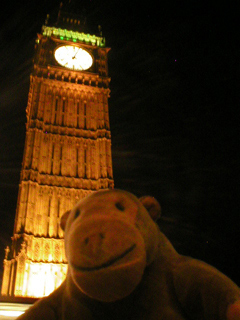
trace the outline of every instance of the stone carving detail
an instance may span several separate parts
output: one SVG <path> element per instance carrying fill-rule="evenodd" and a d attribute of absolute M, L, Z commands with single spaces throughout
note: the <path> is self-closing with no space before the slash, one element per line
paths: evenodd
<path fill-rule="evenodd" d="M 40 246 L 38 242 L 35 244 L 34 251 L 34 256 L 33 257 L 35 261 L 39 261 L 40 255 Z"/>

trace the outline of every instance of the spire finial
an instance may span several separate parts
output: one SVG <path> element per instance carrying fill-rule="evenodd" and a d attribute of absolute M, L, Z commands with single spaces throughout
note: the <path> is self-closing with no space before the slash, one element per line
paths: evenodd
<path fill-rule="evenodd" d="M 45 20 L 45 25 L 48 25 L 48 23 L 50 15 L 48 13 Z"/>

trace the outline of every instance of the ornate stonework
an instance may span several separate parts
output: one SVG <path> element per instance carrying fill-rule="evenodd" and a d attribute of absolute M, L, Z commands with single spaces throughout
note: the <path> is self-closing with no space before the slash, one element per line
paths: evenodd
<path fill-rule="evenodd" d="M 30 85 L 28 101 L 26 111 L 27 117 L 26 136 L 14 230 L 11 249 L 7 248 L 4 263 L 4 272 L 1 294 L 9 296 L 23 296 L 40 297 L 48 294 L 61 284 L 67 271 L 67 263 L 64 251 L 63 232 L 60 227 L 59 222 L 63 213 L 73 207 L 76 202 L 94 190 L 113 188 L 112 160 L 111 151 L 111 137 L 109 123 L 108 100 L 110 92 L 107 65 L 107 54 L 110 49 L 105 47 L 105 39 L 75 31 L 43 26 L 42 33 L 38 35 L 33 71 L 30 77 Z M 63 44 L 74 45 L 87 50 L 93 58 L 93 65 L 86 71 L 70 70 L 59 65 L 54 58 L 54 49 Z"/>

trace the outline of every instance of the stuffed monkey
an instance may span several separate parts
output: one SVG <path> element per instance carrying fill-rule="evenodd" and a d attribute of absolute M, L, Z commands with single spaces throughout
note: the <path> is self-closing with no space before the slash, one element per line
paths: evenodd
<path fill-rule="evenodd" d="M 146 196 L 139 199 L 130 193 L 120 190 L 114 189 L 95 192 L 78 202 L 74 208 L 62 216 L 61 226 L 65 232 L 65 248 L 68 261 L 68 271 L 66 279 L 59 288 L 47 297 L 42 298 L 21 316 L 19 320 L 39 319 L 58 320 L 153 320 L 191 320 L 240 320 L 240 288 L 227 277 L 214 268 L 203 262 L 178 254 L 169 241 L 159 229 L 155 221 L 160 216 L 160 205 L 154 197 Z"/>

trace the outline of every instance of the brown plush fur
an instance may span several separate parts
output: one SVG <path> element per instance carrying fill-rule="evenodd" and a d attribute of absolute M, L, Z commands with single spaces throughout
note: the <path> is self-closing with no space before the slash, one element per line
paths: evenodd
<path fill-rule="evenodd" d="M 130 193 L 116 189 L 93 193 L 79 202 L 72 211 L 66 213 L 62 218 L 61 224 L 65 232 L 65 245 L 69 268 L 67 278 L 59 288 L 46 298 L 41 299 L 30 308 L 19 320 L 39 319 L 84 320 L 110 319 L 121 320 L 161 320 L 205 319 L 214 320 L 240 320 L 240 289 L 228 278 L 212 267 L 200 261 L 179 255 L 168 240 L 160 231 L 153 219 L 157 218 L 160 213 L 160 206 L 154 198 L 148 196 L 138 199 Z"/>

